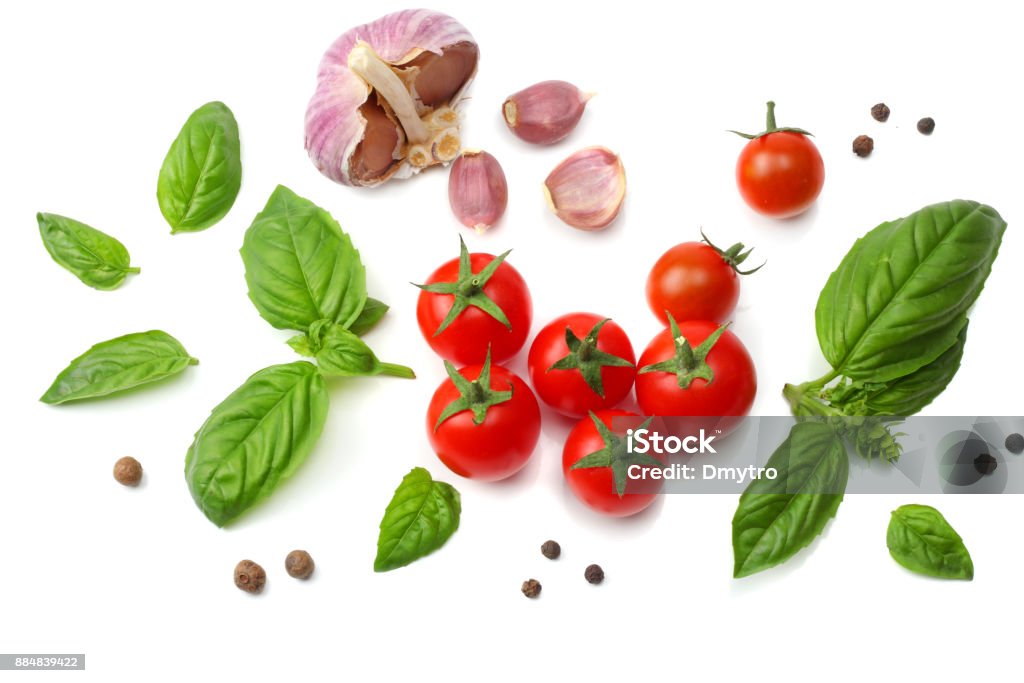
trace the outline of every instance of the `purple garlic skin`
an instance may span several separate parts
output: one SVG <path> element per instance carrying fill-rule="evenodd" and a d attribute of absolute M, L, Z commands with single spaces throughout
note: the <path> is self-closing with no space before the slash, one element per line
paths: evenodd
<path fill-rule="evenodd" d="M 508 97 L 503 104 L 502 113 L 508 128 L 519 138 L 529 143 L 545 145 L 553 144 L 567 137 L 577 125 L 584 112 L 587 103 L 593 95 L 581 92 L 575 85 L 564 81 L 552 80 L 538 83 Z"/>
<path fill-rule="evenodd" d="M 625 197 L 626 185 L 624 168 L 618 156 L 604 147 L 589 147 L 578 151 L 563 161 L 549 174 L 544 184 L 545 196 L 550 209 L 564 222 L 577 229 L 591 231 L 606 228 L 618 215 Z"/>
<path fill-rule="evenodd" d="M 428 10 L 404 10 L 347 31 L 327 50 L 320 64 L 316 89 L 308 105 L 305 120 L 305 148 L 319 172 L 339 183 L 356 186 L 376 186 L 390 178 L 407 178 L 430 166 L 447 163 L 456 158 L 461 147 L 458 109 L 476 72 L 480 52 L 471 34 L 452 17 Z"/>
<path fill-rule="evenodd" d="M 505 175 L 497 159 L 485 151 L 468 151 L 464 151 L 451 167 L 448 190 L 449 200 L 453 213 L 464 226 L 472 228 L 481 234 L 495 224 L 505 212 L 508 200 L 508 189 Z"/>

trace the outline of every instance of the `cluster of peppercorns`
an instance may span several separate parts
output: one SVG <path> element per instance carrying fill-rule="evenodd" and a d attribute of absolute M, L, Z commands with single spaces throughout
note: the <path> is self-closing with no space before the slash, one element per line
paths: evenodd
<path fill-rule="evenodd" d="M 869 135 L 859 135 L 854 139 L 852 147 L 853 152 L 858 156 L 863 158 L 869 156 L 872 152 L 874 148 L 874 141 Z M 877 103 L 871 109 L 871 115 L 877 122 L 886 122 L 891 114 L 890 108 L 885 103 Z M 917 129 L 921 134 L 929 135 L 934 131 L 935 123 L 934 119 L 930 117 L 926 117 L 919 120 L 917 124 Z"/>
<path fill-rule="evenodd" d="M 267 578 L 266 571 L 256 562 L 247 559 L 239 562 L 236 566 L 234 572 L 234 580 L 236 587 L 245 592 L 252 594 L 258 594 L 262 592 Z M 309 578 L 314 571 L 315 565 L 313 560 L 309 553 L 304 550 L 294 550 L 286 556 L 285 563 L 286 572 L 293 578 L 304 580 Z"/>
<path fill-rule="evenodd" d="M 588 583 L 596 585 L 602 583 L 605 575 L 603 570 L 598 564 L 592 564 L 587 566 L 584 572 L 584 577 Z M 539 596 L 542 586 L 538 580 L 532 578 L 523 582 L 521 589 L 522 593 L 528 598 L 535 598 Z M 549 559 L 554 560 L 559 558 L 561 554 L 561 546 L 555 541 L 549 540 L 541 545 L 541 552 L 543 556 Z"/>

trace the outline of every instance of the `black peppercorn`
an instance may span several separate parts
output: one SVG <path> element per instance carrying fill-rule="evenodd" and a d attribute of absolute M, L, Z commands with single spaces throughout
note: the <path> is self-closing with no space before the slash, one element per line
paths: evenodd
<path fill-rule="evenodd" d="M 542 587 L 538 581 L 534 579 L 530 579 L 523 582 L 521 590 L 524 595 L 529 598 L 535 598 L 540 594 Z"/>
<path fill-rule="evenodd" d="M 548 540 L 541 547 L 541 551 L 544 557 L 551 559 L 556 559 L 560 556 L 561 550 L 560 546 L 556 541 Z"/>
<path fill-rule="evenodd" d="M 262 591 L 266 581 L 266 574 L 263 568 L 258 564 L 250 560 L 242 560 L 236 566 L 234 572 L 234 580 L 235 584 L 239 589 L 251 594 L 258 594 Z"/>
<path fill-rule="evenodd" d="M 860 157 L 867 157 L 872 153 L 874 144 L 872 138 L 866 135 L 859 135 L 853 140 L 852 149 L 855 154 Z"/>
<path fill-rule="evenodd" d="M 981 474 L 988 475 L 992 474 L 997 469 L 997 461 L 995 457 L 987 453 L 981 453 L 974 460 L 975 469 Z"/>
<path fill-rule="evenodd" d="M 285 563 L 286 572 L 292 577 L 305 580 L 314 572 L 315 564 L 309 553 L 304 550 L 294 550 L 286 556 Z"/>
<path fill-rule="evenodd" d="M 586 580 L 591 584 L 598 584 L 602 583 L 605 577 L 603 569 L 598 564 L 593 564 L 586 567 L 584 575 Z"/>
<path fill-rule="evenodd" d="M 141 464 L 134 458 L 130 456 L 125 456 L 116 461 L 113 471 L 113 475 L 116 481 L 121 484 L 127 486 L 136 486 L 140 483 L 143 472 Z"/>
<path fill-rule="evenodd" d="M 934 119 L 930 117 L 926 117 L 919 120 L 917 124 L 917 128 L 920 133 L 926 135 L 930 135 L 934 131 L 935 125 Z"/>
<path fill-rule="evenodd" d="M 1006 449 L 1015 455 L 1024 452 L 1024 435 L 1017 433 L 1013 433 L 1006 437 L 1005 444 Z"/>
<path fill-rule="evenodd" d="M 871 115 L 876 121 L 883 122 L 887 121 L 890 115 L 890 109 L 885 103 L 877 103 L 871 109 Z"/>

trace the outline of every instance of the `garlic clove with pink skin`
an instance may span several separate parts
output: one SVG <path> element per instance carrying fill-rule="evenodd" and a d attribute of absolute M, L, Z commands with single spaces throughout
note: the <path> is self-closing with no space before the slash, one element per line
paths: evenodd
<path fill-rule="evenodd" d="M 549 175 L 544 183 L 545 196 L 550 209 L 564 222 L 575 228 L 591 231 L 606 228 L 618 215 L 625 197 L 626 185 L 624 168 L 618 156 L 606 148 L 597 146 L 580 150 L 561 162 Z"/>
<path fill-rule="evenodd" d="M 345 32 L 326 52 L 319 67 L 317 87 L 307 107 L 305 147 L 317 169 L 335 182 L 356 186 L 375 186 L 394 178 L 407 178 L 430 166 L 447 163 L 457 157 L 461 146 L 458 111 L 478 66 L 479 50 L 470 32 L 449 16 L 428 10 L 399 11 Z"/>
<path fill-rule="evenodd" d="M 508 97 L 503 104 L 502 113 L 507 126 L 519 138 L 530 143 L 546 145 L 556 143 L 569 135 L 578 123 L 592 94 L 582 92 L 574 85 L 564 81 L 552 80 L 535 84 Z"/>
<path fill-rule="evenodd" d="M 484 151 L 467 150 L 462 153 L 451 166 L 448 190 L 449 200 L 453 213 L 464 226 L 472 228 L 480 235 L 495 224 L 502 216 L 506 210 L 508 198 L 508 189 L 505 175 L 499 163 L 495 157 Z"/>

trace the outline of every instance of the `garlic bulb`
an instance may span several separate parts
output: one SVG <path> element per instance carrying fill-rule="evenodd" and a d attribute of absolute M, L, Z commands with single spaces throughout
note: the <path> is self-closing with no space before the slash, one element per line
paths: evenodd
<path fill-rule="evenodd" d="M 317 87 L 306 111 L 305 147 L 315 165 L 323 174 L 339 183 L 357 186 L 376 186 L 390 179 L 410 177 L 422 169 L 456 159 L 461 149 L 458 108 L 477 70 L 479 51 L 471 34 L 450 16 L 427 10 L 405 10 L 347 31 L 326 52 L 319 67 Z"/>

